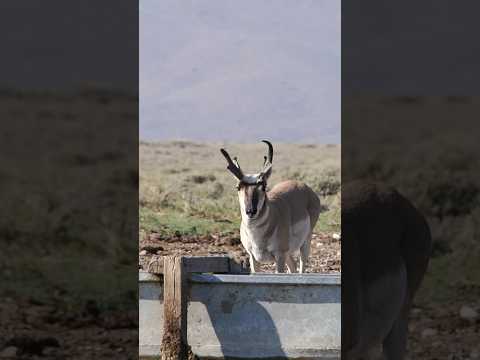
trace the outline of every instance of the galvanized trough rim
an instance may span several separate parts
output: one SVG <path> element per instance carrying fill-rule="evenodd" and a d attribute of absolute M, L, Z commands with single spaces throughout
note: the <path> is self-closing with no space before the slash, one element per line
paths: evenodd
<path fill-rule="evenodd" d="M 257 273 L 244 275 L 234 274 L 192 274 L 190 277 L 190 281 L 194 283 L 224 283 L 268 285 L 340 285 L 341 283 L 340 274 L 327 274 L 319 273 L 297 274 L 279 274 Z"/>
<path fill-rule="evenodd" d="M 190 274 L 190 281 L 194 283 L 220 283 L 253 284 L 263 284 L 304 285 L 341 285 L 341 273 L 318 273 L 296 274 L 282 274 L 258 273 L 256 274 Z M 149 273 L 145 271 L 139 271 L 139 282 L 161 282 L 162 276 Z"/>

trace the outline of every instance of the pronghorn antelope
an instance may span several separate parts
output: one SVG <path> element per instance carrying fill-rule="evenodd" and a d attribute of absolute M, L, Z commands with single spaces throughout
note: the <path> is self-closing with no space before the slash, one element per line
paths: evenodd
<path fill-rule="evenodd" d="M 227 168 L 238 180 L 237 187 L 241 213 L 241 221 L 240 234 L 242 244 L 249 255 L 251 272 L 259 272 L 259 263 L 276 262 L 276 272 L 281 273 L 285 272 L 285 264 L 291 273 L 296 272 L 297 268 L 294 256 L 300 252 L 300 263 L 299 272 L 304 273 L 309 254 L 312 231 L 318 219 L 321 208 L 319 199 L 312 189 L 300 182 L 294 181 L 285 181 L 278 184 L 269 191 L 266 190 L 267 182 L 272 170 L 273 148 L 269 141 L 261 140 L 268 145 L 268 156 L 264 157 L 263 169 L 258 174 L 244 174 L 239 165 L 236 157 L 232 160 L 225 149 L 220 149 L 228 164 Z"/>
<path fill-rule="evenodd" d="M 404 359 L 406 353 L 408 322 L 408 317 L 414 295 L 418 289 L 428 265 L 431 243 L 430 231 L 425 219 L 413 205 L 395 190 L 378 184 L 354 182 L 342 187 L 342 360 L 373 359 L 375 353 L 380 347 L 383 358 L 390 360 Z"/>

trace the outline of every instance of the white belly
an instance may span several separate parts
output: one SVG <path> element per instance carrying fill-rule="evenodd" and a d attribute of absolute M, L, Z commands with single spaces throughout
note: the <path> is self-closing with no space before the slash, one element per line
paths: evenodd
<path fill-rule="evenodd" d="M 311 234 L 311 229 L 310 218 L 307 213 L 307 215 L 299 221 L 293 224 L 290 229 L 289 249 L 291 253 L 298 252 L 303 244 L 308 241 Z"/>
<path fill-rule="evenodd" d="M 286 239 L 279 239 L 280 233 L 277 228 L 268 238 L 262 237 L 261 233 L 256 233 L 254 228 L 249 228 L 242 224 L 240 233 L 242 244 L 248 253 L 252 255 L 257 261 L 262 263 L 271 262 L 275 260 L 274 254 L 280 252 L 283 247 L 279 244 L 284 244 Z M 310 224 L 310 218 L 307 213 L 305 217 L 290 226 L 288 237 L 288 253 L 292 254 L 296 254 L 304 243 L 309 240 L 311 235 Z"/>

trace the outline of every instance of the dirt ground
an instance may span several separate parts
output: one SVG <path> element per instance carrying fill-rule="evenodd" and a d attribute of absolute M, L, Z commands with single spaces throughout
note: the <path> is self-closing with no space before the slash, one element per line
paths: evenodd
<path fill-rule="evenodd" d="M 150 233 L 141 240 L 139 246 L 140 251 L 139 260 L 139 269 L 147 270 L 148 264 L 153 258 L 168 255 L 180 254 L 193 256 L 226 255 L 230 256 L 239 262 L 243 262 L 248 265 L 248 257 L 238 237 L 230 235 L 221 237 L 216 235 L 198 236 L 181 236 L 174 238 L 163 238 L 157 233 Z M 318 272 L 329 273 L 340 272 L 341 263 L 340 259 L 341 245 L 340 241 L 333 238 L 332 234 L 324 233 L 313 234 L 311 246 L 311 253 L 307 272 Z M 274 264 L 261 264 L 261 270 L 267 272 L 274 272 Z"/>
<path fill-rule="evenodd" d="M 419 302 L 410 315 L 409 334 L 409 346 L 410 352 L 409 359 L 426 359 L 471 360 L 480 359 L 480 318 L 478 314 L 480 310 L 480 289 L 475 290 L 479 293 L 476 298 L 472 296 L 472 289 L 458 288 L 454 301 L 442 304 Z M 471 313 L 471 318 L 461 314 L 462 310 L 466 306 L 476 312 L 477 316 Z"/>
<path fill-rule="evenodd" d="M 136 359 L 138 352 L 138 315 L 137 311 L 125 312 L 102 312 L 92 303 L 86 304 L 85 309 L 82 313 L 67 312 L 61 309 L 53 303 L 42 303 L 32 299 L 23 299 L 3 298 L 0 307 L 0 355 L 0 359 L 92 359 Z"/>

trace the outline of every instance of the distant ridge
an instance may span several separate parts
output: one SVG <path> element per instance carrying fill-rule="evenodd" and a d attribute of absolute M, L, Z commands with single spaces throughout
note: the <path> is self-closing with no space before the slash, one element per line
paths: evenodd
<path fill-rule="evenodd" d="M 275 1 L 167 1 L 140 1 L 140 138 L 147 140 L 163 140 L 175 138 L 203 141 L 253 142 L 263 137 L 282 142 L 340 143 L 340 2 L 327 0 Z"/>

